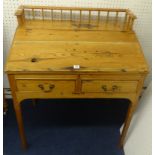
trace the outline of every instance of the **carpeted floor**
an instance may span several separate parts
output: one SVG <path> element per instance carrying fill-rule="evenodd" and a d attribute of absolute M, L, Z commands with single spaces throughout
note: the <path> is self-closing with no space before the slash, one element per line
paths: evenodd
<path fill-rule="evenodd" d="M 27 100 L 22 103 L 23 116 L 26 134 L 29 145 L 28 151 L 23 151 L 21 147 L 15 115 L 12 104 L 12 100 L 8 100 L 9 106 L 9 110 L 6 116 L 4 116 L 4 155 L 124 155 L 123 150 L 118 148 L 119 133 L 119 129 L 122 124 L 124 120 L 128 105 L 128 101 L 124 100 L 104 100 L 98 99 L 94 100 L 82 99 L 66 99 L 62 100 L 37 100 L 36 106 L 34 107 L 31 100 Z"/>

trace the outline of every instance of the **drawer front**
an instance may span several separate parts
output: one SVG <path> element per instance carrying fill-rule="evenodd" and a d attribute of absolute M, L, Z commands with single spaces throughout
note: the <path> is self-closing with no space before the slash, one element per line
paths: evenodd
<path fill-rule="evenodd" d="M 73 80 L 16 80 L 17 90 L 18 91 L 36 92 L 37 92 L 57 94 L 73 93 L 75 89 L 75 81 Z"/>
<path fill-rule="evenodd" d="M 111 81 L 95 80 L 86 80 L 82 81 L 82 92 L 85 93 L 94 93 L 92 92 L 97 93 L 124 93 L 122 92 L 126 93 L 128 92 L 133 93 L 137 91 L 137 86 L 138 82 L 136 81 Z"/>

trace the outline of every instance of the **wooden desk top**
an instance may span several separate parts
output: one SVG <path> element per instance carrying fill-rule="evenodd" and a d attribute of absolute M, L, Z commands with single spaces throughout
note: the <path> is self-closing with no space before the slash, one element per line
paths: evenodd
<path fill-rule="evenodd" d="M 147 72 L 148 68 L 140 46 L 134 32 L 103 31 L 87 31 L 65 30 L 39 29 L 32 29 L 18 28 L 16 32 L 8 60 L 7 59 L 6 71 L 9 72 L 20 71 L 18 72 L 27 71 L 33 72 L 38 71 L 68 71 L 73 70 L 72 67 L 74 65 L 79 65 L 82 67 L 77 71 L 110 72 L 120 72 L 124 71 L 129 72 Z M 34 60 L 37 62 L 31 62 Z"/>

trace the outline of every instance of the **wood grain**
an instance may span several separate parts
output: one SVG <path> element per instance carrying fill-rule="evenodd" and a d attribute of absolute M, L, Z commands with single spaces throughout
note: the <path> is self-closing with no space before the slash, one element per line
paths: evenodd
<path fill-rule="evenodd" d="M 130 42 L 125 43 L 121 42 L 103 42 L 75 41 L 40 41 L 42 42 L 35 41 L 25 42 L 19 41 L 17 42 L 15 41 L 12 47 L 11 51 L 5 70 L 8 71 L 32 71 L 30 72 L 37 71 L 74 71 L 73 65 L 80 65 L 80 69 L 76 71 L 89 71 L 96 72 L 100 71 L 107 72 L 147 72 L 148 68 L 144 57 L 141 53 L 141 50 L 138 43 Z"/>

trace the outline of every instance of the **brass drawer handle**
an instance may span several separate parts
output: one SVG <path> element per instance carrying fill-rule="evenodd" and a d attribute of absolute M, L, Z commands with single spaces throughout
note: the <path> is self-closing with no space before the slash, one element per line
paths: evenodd
<path fill-rule="evenodd" d="M 38 87 L 42 89 L 40 90 L 43 90 L 45 92 L 51 92 L 52 90 L 55 86 L 56 85 L 51 84 L 47 85 L 39 84 Z"/>
<path fill-rule="evenodd" d="M 112 92 L 110 93 L 117 91 L 118 90 L 118 86 L 117 85 L 113 85 L 111 90 L 108 90 L 106 85 L 103 85 L 102 88 L 104 91 L 105 92 Z"/>

